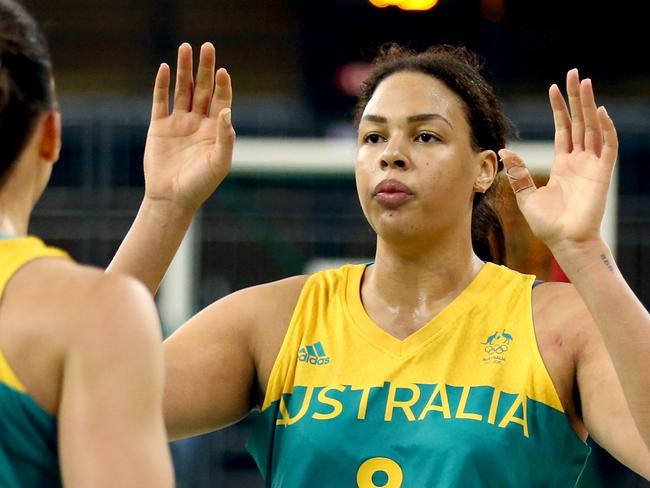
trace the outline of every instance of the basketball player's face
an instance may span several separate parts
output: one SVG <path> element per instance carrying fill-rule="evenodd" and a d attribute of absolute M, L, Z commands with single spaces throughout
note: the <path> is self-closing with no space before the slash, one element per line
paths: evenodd
<path fill-rule="evenodd" d="M 441 82 L 430 76 L 415 72 L 399 72 L 388 77 L 380 83 L 364 111 L 359 127 L 356 172 L 357 189 L 363 210 L 371 226 L 381 237 L 410 238 L 434 236 L 446 228 L 467 224 L 471 221 L 471 206 L 474 183 L 478 173 L 478 154 L 471 148 L 470 129 L 467 121 L 462 100 Z"/>

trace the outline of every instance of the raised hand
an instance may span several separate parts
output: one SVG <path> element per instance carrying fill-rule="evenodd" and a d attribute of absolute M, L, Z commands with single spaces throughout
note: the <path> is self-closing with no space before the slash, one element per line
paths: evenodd
<path fill-rule="evenodd" d="M 504 161 L 507 176 L 516 195 L 518 206 L 536 236 L 542 240 L 553 250 L 565 245 L 590 243 L 600 239 L 600 227 L 605 208 L 606 198 L 617 156 L 618 144 L 615 127 L 605 108 L 596 106 L 591 80 L 587 79 L 580 81 L 577 69 L 567 72 L 566 82 L 569 104 L 569 109 L 557 85 L 551 85 L 549 96 L 555 124 L 555 157 L 547 186 L 536 188 L 522 159 L 512 151 L 504 149 L 498 152 Z"/>
<path fill-rule="evenodd" d="M 193 212 L 209 197 L 225 177 L 231 166 L 235 133 L 231 123 L 232 90 L 230 77 L 226 70 L 221 68 L 215 72 L 215 50 L 212 44 L 206 43 L 201 46 L 199 65 L 195 82 L 193 77 L 192 48 L 186 42 L 179 47 L 173 109 L 170 115 L 169 109 L 170 67 L 162 63 L 157 74 L 154 90 L 151 119 L 144 156 L 145 188 L 145 198 L 152 202 L 172 203 L 182 210 Z"/>

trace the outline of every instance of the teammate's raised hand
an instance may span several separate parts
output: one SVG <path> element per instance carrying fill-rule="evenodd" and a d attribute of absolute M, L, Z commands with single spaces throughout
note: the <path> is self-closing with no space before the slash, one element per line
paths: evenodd
<path fill-rule="evenodd" d="M 165 63 L 160 66 L 155 83 L 151 117 L 144 157 L 145 187 L 145 198 L 154 201 L 170 202 L 185 210 L 194 211 L 208 198 L 225 177 L 231 166 L 235 133 L 231 121 L 232 90 L 230 76 L 223 67 L 215 72 L 216 60 L 214 45 L 208 43 L 202 44 L 198 69 L 194 80 L 191 45 L 184 43 L 178 49 L 177 69 L 172 111 L 169 110 L 170 67 Z"/>
<path fill-rule="evenodd" d="M 499 151 L 499 155 L 503 158 L 508 178 L 515 193 L 519 207 L 535 235 L 544 241 L 552 249 L 565 244 L 590 242 L 600 239 L 600 227 L 604 212 L 607 194 L 617 154 L 618 144 L 615 127 L 605 108 L 596 106 L 591 80 L 587 79 L 580 81 L 577 69 L 567 72 L 568 107 L 557 85 L 551 85 L 549 96 L 555 124 L 555 157 L 547 186 L 536 188 L 522 159 L 515 153 L 506 149 Z"/>

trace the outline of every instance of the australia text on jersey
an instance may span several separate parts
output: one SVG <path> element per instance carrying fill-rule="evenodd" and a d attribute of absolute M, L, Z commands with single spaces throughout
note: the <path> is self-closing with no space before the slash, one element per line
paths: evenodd
<path fill-rule="evenodd" d="M 396 384 L 387 381 L 383 386 L 372 386 L 356 387 L 348 385 L 333 385 L 320 387 L 310 386 L 294 386 L 293 393 L 281 396 L 279 404 L 279 416 L 276 425 L 290 426 L 302 420 L 331 420 L 343 415 L 355 415 L 358 420 L 365 421 L 370 414 L 381 415 L 384 422 L 392 422 L 398 416 L 410 422 L 427 421 L 433 414 L 445 420 L 452 419 L 483 422 L 501 428 L 507 428 L 514 423 L 525 437 L 529 437 L 527 408 L 528 398 L 526 394 L 511 394 L 490 386 L 453 386 L 442 383 L 433 385 L 411 384 Z M 373 401 L 369 401 L 372 395 Z"/>

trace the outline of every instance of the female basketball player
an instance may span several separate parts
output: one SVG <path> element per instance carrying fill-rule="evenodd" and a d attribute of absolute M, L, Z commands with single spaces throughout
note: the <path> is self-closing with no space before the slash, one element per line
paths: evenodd
<path fill-rule="evenodd" d="M 150 293 L 131 278 L 107 274 L 99 270 L 75 264 L 63 251 L 46 246 L 40 239 L 26 234 L 31 211 L 46 185 L 59 152 L 61 125 L 54 92 L 50 59 L 45 42 L 33 18 L 13 0 L 0 0 L 0 297 L 0 487 L 43 487 L 64 485 L 71 487 L 172 487 L 173 475 L 162 416 L 163 370 L 158 317 Z"/>
<path fill-rule="evenodd" d="M 479 72 L 474 57 L 461 48 L 437 47 L 419 55 L 394 46 L 381 54 L 365 87 L 359 104 L 356 180 L 362 209 L 378 237 L 374 264 L 353 265 L 245 289 L 217 301 L 189 321 L 166 341 L 165 415 L 169 433 L 175 439 L 213 430 L 235 422 L 257 406 L 261 412 L 249 446 L 269 486 L 404 486 L 574 486 L 588 457 L 587 434 L 629 467 L 650 479 L 650 376 L 642 373 L 650 366 L 650 316 L 628 287 L 599 231 L 617 148 L 615 128 L 605 109 L 596 105 L 590 79 L 580 80 L 576 69 L 567 73 L 568 108 L 556 84 L 548 92 L 555 121 L 555 156 L 549 184 L 536 189 L 521 158 L 504 148 L 506 124 L 497 99 Z M 174 109 L 168 114 L 169 67 L 162 65 L 157 78 L 145 166 L 147 188 L 142 208 L 112 267 L 139 277 L 154 291 L 193 213 L 229 170 L 234 131 L 218 114 L 227 112 L 232 97 L 228 75 L 221 69 L 214 78 L 214 49 L 203 45 L 194 98 L 190 46 L 179 48 Z M 573 284 L 545 283 L 534 287 L 534 278 L 492 263 L 501 261 L 498 221 L 487 205 L 502 159 L 520 208 L 535 234 L 547 244 Z M 174 126 L 187 129 L 178 138 Z"/>

